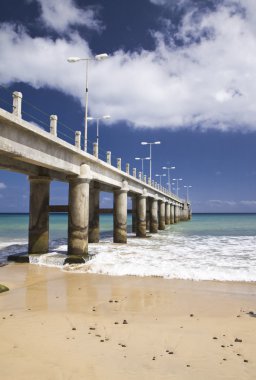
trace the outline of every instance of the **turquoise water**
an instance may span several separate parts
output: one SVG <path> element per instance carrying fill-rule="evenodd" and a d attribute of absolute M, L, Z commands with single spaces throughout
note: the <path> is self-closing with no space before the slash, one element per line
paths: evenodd
<path fill-rule="evenodd" d="M 169 226 L 164 230 L 146 239 L 134 239 L 131 233 L 131 215 L 128 219 L 129 231 L 128 244 L 124 245 L 113 244 L 112 237 L 113 219 L 111 215 L 103 215 L 100 218 L 101 240 L 100 244 L 89 244 L 90 261 L 82 267 L 79 265 L 79 271 L 115 275 L 160 276 L 167 278 L 176 278 L 202 280 L 256 281 L 256 214 L 194 214 L 191 221 Z M 27 250 L 28 214 L 0 214 L 0 261 L 4 261 L 9 254 L 24 252 Z M 54 255 L 66 253 L 67 249 L 67 214 L 50 214 L 50 250 Z M 47 265 L 47 255 L 44 255 L 44 265 Z"/>

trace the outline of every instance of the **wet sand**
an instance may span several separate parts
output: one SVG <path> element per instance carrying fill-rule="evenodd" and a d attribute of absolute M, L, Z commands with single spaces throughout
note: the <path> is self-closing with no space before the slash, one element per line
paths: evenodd
<path fill-rule="evenodd" d="M 47 268 L 25 264 L 13 264 L 0 268 L 0 282 L 8 286 L 11 291 L 0 294 L 0 358 L 1 380 L 35 379 L 40 380 L 125 379 L 175 379 L 179 380 L 256 379 L 256 318 L 246 313 L 252 311 L 256 312 L 256 284 L 249 283 L 201 282 L 174 280 L 166 280 L 159 278 L 119 277 L 85 274 L 76 274 L 53 268 Z"/>

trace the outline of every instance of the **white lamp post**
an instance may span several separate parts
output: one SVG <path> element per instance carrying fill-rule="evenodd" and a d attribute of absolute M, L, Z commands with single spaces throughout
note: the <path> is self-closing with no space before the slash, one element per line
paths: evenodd
<path fill-rule="evenodd" d="M 167 170 L 168 174 L 168 189 L 170 193 L 171 191 L 171 187 L 170 174 L 170 170 L 174 170 L 175 168 L 175 166 L 167 166 L 169 167 L 163 166 L 162 169 Z"/>
<path fill-rule="evenodd" d="M 162 143 L 160 141 L 156 141 L 154 142 L 141 142 L 142 145 L 150 145 L 150 180 L 151 182 L 152 174 L 152 150 L 151 146 L 154 145 L 158 145 Z"/>
<path fill-rule="evenodd" d="M 96 120 L 97 124 L 96 135 L 96 141 L 99 149 L 99 121 L 102 120 L 106 120 L 111 118 L 111 116 L 109 115 L 103 115 L 105 116 L 97 117 L 87 117 L 87 121 L 89 121 Z"/>
<path fill-rule="evenodd" d="M 150 160 L 150 157 L 141 158 L 139 157 L 135 157 L 135 160 L 141 160 L 142 166 L 142 177 L 144 174 L 144 160 Z"/>
<path fill-rule="evenodd" d="M 166 174 L 160 174 L 162 175 L 158 174 L 155 174 L 155 176 L 160 178 L 160 187 L 162 184 L 161 182 L 162 178 L 162 177 L 166 177 Z"/>
<path fill-rule="evenodd" d="M 184 180 L 181 178 L 176 178 L 178 179 L 173 179 L 173 181 L 176 181 L 176 194 L 178 197 L 179 183 L 177 182 Z"/>
<path fill-rule="evenodd" d="M 88 65 L 89 61 L 94 60 L 100 61 L 105 59 L 108 58 L 108 54 L 104 53 L 102 54 L 97 55 L 94 57 L 90 58 L 70 57 L 66 60 L 70 63 L 73 63 L 81 61 L 85 61 L 86 63 L 86 83 L 85 102 L 85 115 L 84 134 L 84 151 L 87 151 L 87 126 L 88 106 Z"/>
<path fill-rule="evenodd" d="M 193 188 L 192 187 L 191 185 L 184 185 L 184 188 L 186 188 L 187 195 L 186 196 L 186 200 L 188 203 L 189 197 L 189 188 Z"/>

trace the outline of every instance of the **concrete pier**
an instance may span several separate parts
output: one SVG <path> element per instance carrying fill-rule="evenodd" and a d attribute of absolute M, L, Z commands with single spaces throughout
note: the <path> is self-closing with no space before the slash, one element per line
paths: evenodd
<path fill-rule="evenodd" d="M 88 244 L 89 210 L 89 184 L 91 179 L 90 170 L 88 166 L 84 164 L 81 167 L 81 175 L 77 177 L 73 177 L 69 178 L 69 203 L 68 226 L 68 255 L 72 255 L 75 262 L 88 254 Z"/>
<path fill-rule="evenodd" d="M 137 220 L 136 213 L 136 198 L 134 195 L 132 198 L 132 232 L 135 233 L 136 233 L 136 218 Z"/>
<path fill-rule="evenodd" d="M 30 194 L 29 217 L 29 226 L 28 249 L 28 254 L 40 254 L 47 253 L 49 248 L 49 200 L 50 178 L 42 176 L 29 176 L 30 186 Z"/>
<path fill-rule="evenodd" d="M 99 221 L 99 199 L 100 195 L 99 184 L 93 182 L 90 184 L 89 201 L 89 235 L 88 239 L 89 243 L 98 243 L 99 241 L 100 236 Z"/>
<path fill-rule="evenodd" d="M 153 198 L 151 199 L 150 210 L 150 232 L 153 233 L 157 233 L 158 231 L 158 202 L 157 198 Z"/>
<path fill-rule="evenodd" d="M 165 230 L 165 201 L 162 200 L 158 203 L 160 203 L 159 208 L 159 230 Z"/>
<path fill-rule="evenodd" d="M 144 194 L 142 195 L 138 195 L 137 197 L 137 201 L 136 205 L 137 209 L 137 215 L 136 232 L 136 236 L 142 238 L 146 237 L 146 195 Z"/>
<path fill-rule="evenodd" d="M 127 199 L 128 187 L 126 181 L 124 182 L 122 189 L 114 190 L 114 232 L 113 239 L 114 243 L 127 243 Z"/>
<path fill-rule="evenodd" d="M 170 204 L 170 223 L 173 224 L 174 224 L 174 205 L 172 204 Z"/>
<path fill-rule="evenodd" d="M 165 205 L 165 223 L 166 225 L 170 225 L 171 223 L 171 216 L 170 203 L 167 202 Z"/>

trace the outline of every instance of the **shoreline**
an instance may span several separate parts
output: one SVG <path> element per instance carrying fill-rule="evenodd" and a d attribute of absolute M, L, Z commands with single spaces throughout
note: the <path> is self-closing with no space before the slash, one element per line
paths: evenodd
<path fill-rule="evenodd" d="M 256 319 L 247 314 L 251 311 L 256 311 L 256 283 L 183 280 L 170 280 L 157 277 L 113 276 L 75 273 L 29 264 L 11 264 L 0 268 L 1 283 L 7 284 L 11 291 L 0 294 L 0 355 L 1 375 L 4 380 L 61 379 L 150 379 L 200 380 L 233 379 L 254 380 L 256 371 L 255 353 L 256 343 Z"/>

